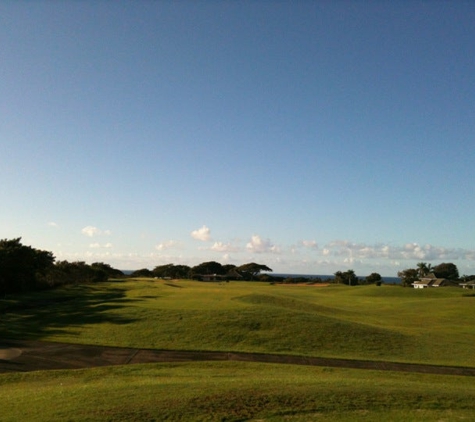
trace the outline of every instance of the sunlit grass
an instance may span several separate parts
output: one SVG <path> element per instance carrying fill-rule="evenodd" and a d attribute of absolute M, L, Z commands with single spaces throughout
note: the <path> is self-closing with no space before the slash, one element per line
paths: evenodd
<path fill-rule="evenodd" d="M 473 366 L 475 297 L 460 289 L 429 289 L 421 291 L 394 286 L 371 286 L 355 287 L 339 286 L 317 287 L 275 286 L 264 283 L 205 283 L 186 281 L 131 280 L 75 287 L 25 296 L 12 296 L 0 301 L 0 335 L 5 338 L 36 339 L 91 344 L 166 349 L 242 351 Z M 65 371 L 0 374 L 1 421 L 235 421 L 305 422 L 310 421 L 433 421 L 472 420 L 475 409 L 475 384 L 471 377 L 450 376 L 235 362 L 194 362 L 190 363 L 147 364 Z"/>
<path fill-rule="evenodd" d="M 335 420 L 398 421 L 440 420 L 444 415 L 450 419 L 470 420 L 475 392 L 475 385 L 470 377 L 444 376 L 296 366 L 231 362 L 134 365 L 71 371 L 55 371 L 20 374 L 0 375 L 0 400 L 2 404 L 2 421 L 128 421 L 237 421 L 241 420 L 288 421 L 331 421 Z"/>
<path fill-rule="evenodd" d="M 240 282 L 220 283 L 205 283 L 183 280 L 165 281 L 148 279 L 116 282 L 74 287 L 52 293 L 48 302 L 48 292 L 42 292 L 38 306 L 15 307 L 15 298 L 7 298 L 8 302 L 0 302 L 0 306 L 11 306 L 0 321 L 0 333 L 5 337 L 29 338 L 103 345 L 166 349 L 238 351 L 398 361 L 467 366 L 473 366 L 472 349 L 475 342 L 475 298 L 462 289 L 448 288 L 418 290 L 393 286 L 359 286 L 299 287 Z M 29 297 L 27 302 L 34 305 L 35 297 Z"/>

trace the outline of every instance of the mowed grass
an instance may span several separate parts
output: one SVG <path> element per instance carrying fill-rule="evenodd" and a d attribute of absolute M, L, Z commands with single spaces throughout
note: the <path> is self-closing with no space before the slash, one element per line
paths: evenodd
<path fill-rule="evenodd" d="M 150 364 L 68 371 L 49 371 L 33 373 L 4 374 L 0 376 L 0 400 L 2 404 L 1 420 L 5 422 L 30 421 L 220 421 L 289 421 L 296 422 L 319 421 L 436 421 L 473 420 L 475 385 L 471 377 L 444 376 L 358 370 L 234 362 Z"/>
<path fill-rule="evenodd" d="M 9 307 L 0 320 L 0 335 L 11 338 L 34 339 L 128 347 L 188 350 L 238 351 L 379 360 L 466 366 L 474 366 L 473 349 L 475 341 L 475 297 L 463 289 L 449 288 L 418 290 L 396 286 L 339 286 L 319 287 L 270 285 L 266 283 L 231 282 L 227 283 L 206 283 L 187 281 L 133 280 L 75 287 L 28 297 L 26 308 L 13 297 L 1 302 L 0 306 Z"/>
<path fill-rule="evenodd" d="M 322 287 L 274 286 L 264 283 L 204 283 L 185 281 L 130 280 L 75 287 L 21 297 L 8 297 L 0 302 L 0 336 L 4 338 L 37 339 L 90 344 L 164 349 L 240 351 L 398 361 L 466 366 L 473 366 L 475 298 L 470 292 L 452 288 L 430 289 L 421 291 L 395 286 Z M 133 365 L 65 371 L 0 374 L 0 421 L 277 421 L 435 421 L 472 420 L 475 412 L 475 384 L 472 377 L 452 376 L 237 362 L 192 362 Z"/>

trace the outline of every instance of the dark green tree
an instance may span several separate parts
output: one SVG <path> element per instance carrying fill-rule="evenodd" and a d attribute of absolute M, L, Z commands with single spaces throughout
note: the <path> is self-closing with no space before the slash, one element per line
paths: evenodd
<path fill-rule="evenodd" d="M 457 280 L 459 277 L 459 273 L 456 265 L 452 263 L 441 263 L 433 268 L 433 271 L 437 278 L 444 278 L 453 280 Z"/>
<path fill-rule="evenodd" d="M 165 277 L 172 277 L 173 270 L 174 266 L 175 265 L 171 263 L 169 264 L 168 264 L 157 266 L 152 270 L 153 275 L 160 278 Z"/>
<path fill-rule="evenodd" d="M 250 280 L 252 280 L 258 275 L 259 275 L 261 271 L 272 272 L 272 269 L 263 264 L 259 264 L 252 262 L 253 263 L 248 263 L 237 267 L 237 269 L 246 279 L 246 274 Z"/>
<path fill-rule="evenodd" d="M 165 264 L 155 267 L 153 271 L 153 276 L 162 278 L 165 277 L 176 278 L 174 279 L 181 278 L 189 278 L 190 274 L 190 267 L 186 265 Z"/>
<path fill-rule="evenodd" d="M 149 278 L 154 277 L 154 276 L 153 272 L 146 268 L 144 268 L 142 269 L 136 270 L 131 273 L 130 276 L 133 277 L 144 277 Z"/>
<path fill-rule="evenodd" d="M 94 269 L 96 269 L 104 271 L 108 276 L 112 278 L 116 278 L 124 276 L 124 273 L 120 270 L 114 268 L 110 265 L 102 262 L 96 262 L 90 265 Z"/>
<path fill-rule="evenodd" d="M 359 283 L 358 279 L 354 271 L 355 270 L 350 269 L 344 272 L 338 271 L 334 274 L 335 279 L 335 283 L 340 284 L 344 284 L 352 286 L 353 285 L 358 285 Z"/>
<path fill-rule="evenodd" d="M 190 278 L 191 267 L 187 265 L 174 265 L 173 270 L 172 277 L 176 279 L 180 279 L 178 278 L 185 279 Z"/>
<path fill-rule="evenodd" d="M 223 266 L 223 270 L 224 270 L 226 274 L 233 272 L 237 268 L 236 265 L 230 264 L 226 264 L 224 265 Z"/>
<path fill-rule="evenodd" d="M 417 269 L 419 277 L 420 278 L 422 278 L 426 276 L 430 273 L 432 272 L 432 268 L 431 264 L 428 264 L 424 262 L 419 262 L 417 265 Z"/>
<path fill-rule="evenodd" d="M 200 275 L 212 275 L 210 274 L 222 275 L 226 273 L 226 271 L 220 263 L 213 261 L 208 261 L 210 262 L 205 262 L 191 268 L 191 272 L 193 276 Z"/>
<path fill-rule="evenodd" d="M 398 276 L 401 280 L 403 287 L 407 287 L 411 286 L 413 282 L 417 281 L 419 278 L 419 273 L 417 269 L 415 269 L 409 268 L 398 272 L 397 274 Z"/>
<path fill-rule="evenodd" d="M 382 281 L 382 278 L 380 274 L 378 273 L 372 273 L 365 278 L 365 283 L 368 284 L 374 284 Z"/>
<path fill-rule="evenodd" d="M 50 287 L 56 287 L 60 285 L 71 284 L 89 283 L 106 281 L 108 279 L 108 275 L 105 270 L 98 266 L 89 265 L 82 261 L 69 262 L 67 261 L 59 261 L 48 273 L 45 278 Z"/>
<path fill-rule="evenodd" d="M 21 238 L 9 239 L 0 240 L 0 292 L 4 294 L 16 292 L 24 292 L 37 289 L 41 287 L 40 280 L 49 269 L 53 267 L 55 258 L 51 252 L 35 249 L 30 246 L 26 246 L 21 243 Z"/>

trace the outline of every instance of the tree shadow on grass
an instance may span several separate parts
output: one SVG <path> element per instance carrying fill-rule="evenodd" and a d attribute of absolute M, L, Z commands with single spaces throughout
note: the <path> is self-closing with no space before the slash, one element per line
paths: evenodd
<path fill-rule="evenodd" d="M 138 300 L 127 298 L 124 289 L 110 287 L 106 290 L 102 288 L 97 288 L 93 285 L 82 285 L 60 291 L 42 292 L 20 296 L 16 296 L 12 299 L 2 301 L 0 309 L 0 336 L 4 338 L 40 340 L 46 336 L 62 334 L 73 334 L 74 327 L 78 327 L 77 333 L 81 331 L 79 327 L 96 324 L 106 323 L 123 325 L 133 323 L 136 319 L 125 316 L 119 309 L 123 308 Z"/>

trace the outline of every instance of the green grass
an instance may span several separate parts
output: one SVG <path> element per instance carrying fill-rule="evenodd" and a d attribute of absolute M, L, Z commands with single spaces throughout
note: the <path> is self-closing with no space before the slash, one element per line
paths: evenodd
<path fill-rule="evenodd" d="M 12 296 L 0 301 L 0 336 L 6 338 L 35 339 L 77 343 L 164 349 L 240 351 L 466 366 L 474 367 L 473 348 L 475 341 L 475 296 L 461 289 L 449 288 L 418 290 L 395 286 L 321 287 L 274 286 L 265 283 L 203 283 L 188 281 L 133 280 L 81 286 L 19 297 Z M 472 420 L 475 409 L 475 384 L 472 377 L 464 377 L 234 362 L 195 362 L 191 363 L 134 365 L 71 371 L 0 374 L 0 421 L 293 421 L 435 421 Z"/>
<path fill-rule="evenodd" d="M 465 366 L 473 366 L 472 348 L 475 343 L 475 298 L 462 289 L 448 288 L 419 290 L 392 286 L 380 286 L 348 287 L 344 286 L 312 287 L 272 286 L 266 283 L 203 283 L 187 281 L 167 282 L 137 280 L 75 287 L 27 298 L 28 308 L 22 309 L 15 298 L 10 298 L 0 306 L 9 306 L 9 311 L 1 317 L 0 330 L 2 336 L 118 346 L 168 349 L 237 351 L 380 360 Z"/>
<path fill-rule="evenodd" d="M 0 397 L 3 422 L 23 420 L 34 421 L 298 421 L 385 421 L 472 420 L 475 385 L 471 378 L 386 372 L 231 362 L 134 365 L 71 371 L 55 371 L 4 375 L 0 376 Z"/>

